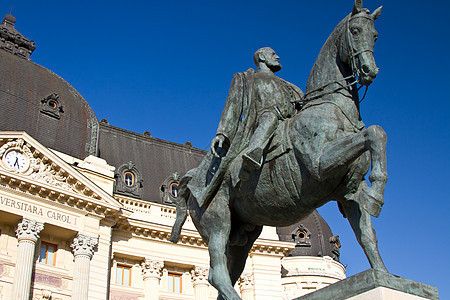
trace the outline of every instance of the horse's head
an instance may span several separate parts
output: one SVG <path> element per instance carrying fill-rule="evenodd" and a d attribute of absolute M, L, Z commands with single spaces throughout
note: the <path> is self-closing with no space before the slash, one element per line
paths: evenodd
<path fill-rule="evenodd" d="M 371 15 L 368 9 L 362 8 L 362 0 L 355 0 L 355 4 L 352 12 L 347 18 L 345 34 L 346 35 L 345 42 L 340 50 L 342 60 L 350 65 L 353 73 L 358 77 L 358 82 L 362 85 L 370 85 L 373 81 L 379 71 L 376 65 L 373 53 L 374 45 L 377 38 L 378 34 L 374 26 L 374 20 L 378 18 L 380 15 L 382 7 L 378 7 Z"/>

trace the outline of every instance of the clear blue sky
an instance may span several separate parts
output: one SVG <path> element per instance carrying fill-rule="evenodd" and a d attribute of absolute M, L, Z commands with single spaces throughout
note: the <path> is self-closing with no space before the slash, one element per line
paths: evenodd
<path fill-rule="evenodd" d="M 233 74 L 253 67 L 252 56 L 255 50 L 263 46 L 272 46 L 279 54 L 283 68 L 278 75 L 304 89 L 310 70 L 321 47 L 336 24 L 351 11 L 354 1 L 284 1 L 75 1 L 24 1 L 2 0 L 0 4 L 0 14 L 9 13 L 12 5 L 17 29 L 27 37 L 36 41 L 37 48 L 31 57 L 33 61 L 55 72 L 72 84 L 92 106 L 99 120 L 105 118 L 113 125 L 140 133 L 148 130 L 155 137 L 181 143 L 191 141 L 196 148 L 208 149 L 210 140 L 214 135 Z M 450 299 L 449 259 L 450 201 L 447 179 L 449 168 L 449 123 L 450 99 L 448 90 L 450 37 L 449 1 L 440 0 L 432 1 L 400 0 L 392 1 L 366 0 L 363 5 L 372 11 L 384 4 L 382 15 L 375 23 L 380 36 L 375 48 L 375 57 L 381 70 L 362 104 L 362 116 L 366 125 L 380 124 L 388 134 L 388 171 L 390 176 L 385 195 L 386 203 L 379 219 L 374 220 L 381 253 L 391 273 L 438 287 L 441 299 Z M 349 276 L 364 270 L 369 266 L 346 221 L 340 215 L 334 202 L 319 210 L 342 241 L 341 262 L 348 265 L 347 271 Z"/>

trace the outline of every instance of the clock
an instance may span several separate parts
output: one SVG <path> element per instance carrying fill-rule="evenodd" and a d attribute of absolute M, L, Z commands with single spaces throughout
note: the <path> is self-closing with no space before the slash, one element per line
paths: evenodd
<path fill-rule="evenodd" d="M 29 162 L 27 158 L 24 154 L 23 152 L 16 150 L 10 150 L 5 154 L 4 159 L 6 166 L 17 171 L 24 172 L 27 168 L 28 170 Z"/>

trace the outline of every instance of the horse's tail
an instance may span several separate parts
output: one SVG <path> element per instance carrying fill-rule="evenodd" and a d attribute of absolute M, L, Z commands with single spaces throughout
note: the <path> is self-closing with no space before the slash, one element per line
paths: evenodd
<path fill-rule="evenodd" d="M 177 199 L 176 212 L 176 219 L 171 232 L 170 241 L 174 243 L 178 243 L 181 233 L 181 229 L 187 218 L 187 202 L 191 194 L 189 188 L 186 186 L 192 177 L 190 174 L 190 170 L 186 175 L 181 178 L 179 185 L 179 191 Z"/>

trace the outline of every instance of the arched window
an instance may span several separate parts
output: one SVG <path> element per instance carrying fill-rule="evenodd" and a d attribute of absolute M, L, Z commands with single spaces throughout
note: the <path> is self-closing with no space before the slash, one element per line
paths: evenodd
<path fill-rule="evenodd" d="M 179 185 L 180 177 L 177 172 L 176 172 L 171 175 L 172 176 L 167 177 L 161 185 L 160 190 L 160 195 L 163 203 L 171 205 L 176 205 L 177 199 L 179 192 Z"/>
<path fill-rule="evenodd" d="M 125 184 L 129 187 L 132 187 L 134 184 L 134 174 L 132 172 L 128 171 L 126 172 L 125 172 L 123 176 L 124 176 L 124 180 Z"/>
<path fill-rule="evenodd" d="M 123 164 L 117 168 L 115 174 L 116 182 L 114 188 L 114 192 L 120 194 L 127 195 L 133 197 L 141 197 L 141 194 L 143 186 L 143 179 L 141 174 L 132 161 Z"/>
<path fill-rule="evenodd" d="M 174 197 L 176 198 L 178 195 L 178 183 L 174 182 L 172 184 L 171 182 L 170 189 L 170 194 Z"/>

